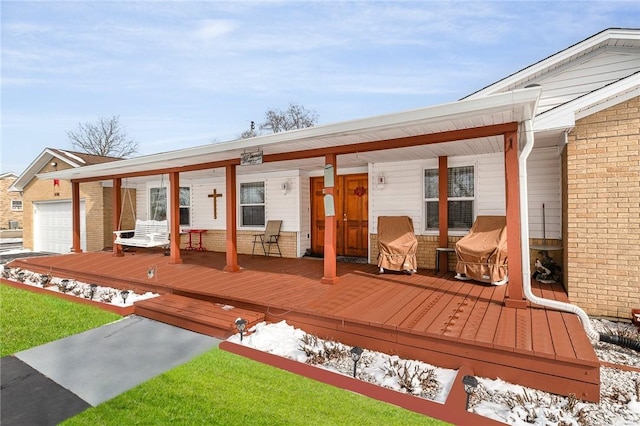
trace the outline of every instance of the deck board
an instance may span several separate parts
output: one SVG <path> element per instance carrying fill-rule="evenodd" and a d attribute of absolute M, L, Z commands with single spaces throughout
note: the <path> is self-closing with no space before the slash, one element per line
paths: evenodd
<path fill-rule="evenodd" d="M 116 258 L 109 252 L 76 254 L 15 260 L 11 265 L 41 273 L 49 273 L 124 289 L 141 289 L 193 299 L 192 304 L 181 299 L 151 302 L 145 305 L 162 302 L 162 320 L 179 322 L 175 325 L 190 327 L 186 320 L 171 319 L 177 314 L 192 315 L 199 332 L 207 332 L 202 323 L 216 320 L 217 312 L 202 312 L 218 303 L 228 304 L 240 309 L 263 313 L 267 321 L 285 321 L 321 337 L 342 340 L 345 344 L 359 345 L 453 368 L 464 364 L 485 377 L 498 377 L 521 384 L 563 394 L 574 393 L 584 399 L 596 401 L 599 397 L 599 363 L 576 314 L 555 311 L 536 305 L 522 309 L 504 306 L 506 287 L 456 280 L 452 274 L 436 274 L 429 269 L 410 275 L 389 273 L 379 274 L 375 265 L 341 263 L 337 264 L 338 284 L 332 285 L 320 284 L 324 265 L 318 260 L 239 256 L 240 272 L 224 272 L 225 253 L 203 252 L 184 252 L 182 264 L 172 265 L 162 251 L 140 249 Z M 553 300 L 568 301 L 566 294 L 560 285 L 544 284 L 533 281 L 533 293 Z M 154 267 L 157 273 L 152 281 L 147 278 L 148 267 Z"/>

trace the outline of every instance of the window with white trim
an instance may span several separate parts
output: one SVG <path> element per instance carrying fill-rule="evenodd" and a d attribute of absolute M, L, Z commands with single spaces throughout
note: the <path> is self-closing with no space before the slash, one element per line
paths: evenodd
<path fill-rule="evenodd" d="M 149 218 L 158 221 L 167 220 L 167 213 L 168 209 L 167 198 L 167 187 L 151 187 L 149 195 Z M 180 187 L 179 192 L 179 211 L 180 225 L 190 226 L 191 200 L 190 187 Z"/>
<path fill-rule="evenodd" d="M 448 181 L 447 185 L 448 191 L 447 197 L 448 201 L 448 227 L 450 231 L 468 231 L 473 224 L 474 216 L 475 188 L 475 170 L 474 166 L 465 166 L 461 167 L 453 167 L 448 169 Z M 425 169 L 424 176 L 425 229 L 428 231 L 437 231 L 439 228 L 439 198 L 438 194 L 439 180 L 439 174 L 438 169 Z"/>
<path fill-rule="evenodd" d="M 22 200 L 11 200 L 11 210 L 14 211 L 22 211 L 23 209 L 23 205 Z"/>
<path fill-rule="evenodd" d="M 179 196 L 180 221 L 180 225 L 190 226 L 191 210 L 191 196 L 189 187 L 180 187 Z"/>
<path fill-rule="evenodd" d="M 260 182 L 248 182 L 240 184 L 240 214 L 241 226 L 265 226 L 265 185 L 264 180 Z"/>
<path fill-rule="evenodd" d="M 166 187 L 151 187 L 149 194 L 149 219 L 158 221 L 167 220 L 167 194 Z"/>

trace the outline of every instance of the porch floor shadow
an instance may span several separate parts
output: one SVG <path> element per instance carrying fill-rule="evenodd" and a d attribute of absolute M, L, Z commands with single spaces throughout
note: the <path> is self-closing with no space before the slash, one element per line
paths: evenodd
<path fill-rule="evenodd" d="M 231 306 L 263 315 L 267 322 L 286 321 L 290 324 L 320 337 L 425 362 L 445 368 L 469 367 L 476 376 L 496 378 L 561 395 L 573 394 L 583 400 L 599 402 L 600 372 L 598 359 L 577 316 L 535 305 L 520 309 L 503 306 L 507 287 L 455 280 L 453 273 L 437 274 L 432 270 L 421 269 L 414 275 L 388 273 L 379 274 L 376 264 L 337 263 L 338 283 L 333 285 L 321 284 L 323 262 L 313 259 L 296 259 L 238 255 L 239 272 L 224 272 L 225 253 L 184 251 L 181 264 L 171 264 L 162 251 L 137 249 L 117 258 L 110 252 L 83 253 L 16 259 L 9 266 L 105 286 L 183 296 L 172 300 L 173 308 L 165 304 L 162 309 L 175 309 L 176 315 L 164 314 L 164 321 L 187 328 L 189 319 L 180 317 L 178 312 L 197 311 L 192 303 L 182 307 L 176 300 L 191 300 Z M 552 300 L 569 301 L 560 284 L 546 284 L 532 281 L 533 293 Z M 210 331 L 200 324 L 198 332 L 224 338 L 213 327 Z M 140 301 L 135 313 L 152 316 Z"/>

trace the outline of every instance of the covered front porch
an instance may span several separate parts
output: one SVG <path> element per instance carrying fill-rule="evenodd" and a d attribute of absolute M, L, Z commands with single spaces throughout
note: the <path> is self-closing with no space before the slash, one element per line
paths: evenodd
<path fill-rule="evenodd" d="M 286 321 L 295 326 L 326 339 L 332 339 L 449 368 L 469 367 L 475 375 L 496 378 L 563 395 L 574 394 L 582 400 L 599 401 L 599 362 L 577 316 L 534 305 L 520 310 L 505 303 L 507 286 L 495 286 L 456 280 L 452 274 L 423 269 L 412 275 L 387 273 L 380 275 L 376 266 L 371 264 L 337 263 L 337 283 L 329 286 L 319 283 L 324 272 L 322 260 L 305 258 L 296 259 L 238 256 L 239 271 L 226 272 L 226 253 L 181 251 L 182 264 L 175 264 L 163 251 L 136 249 L 116 258 L 109 252 L 83 253 L 21 259 L 11 262 L 11 266 L 116 288 L 148 290 L 197 302 L 224 304 L 259 313 L 269 322 Z M 567 296 L 560 285 L 543 284 L 533 281 L 533 292 L 538 296 L 567 302 Z M 177 314 L 185 308 L 177 304 L 173 321 L 167 315 L 164 320 L 186 328 L 193 327 L 194 318 Z M 150 307 L 142 302 L 136 308 L 138 313 L 154 316 Z M 150 268 L 155 272 L 150 279 L 148 272 Z"/>

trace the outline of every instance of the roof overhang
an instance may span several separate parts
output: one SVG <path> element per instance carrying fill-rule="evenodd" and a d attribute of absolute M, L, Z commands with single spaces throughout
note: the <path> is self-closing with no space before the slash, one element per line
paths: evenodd
<path fill-rule="evenodd" d="M 69 157 L 58 154 L 56 150 L 48 148 L 45 148 L 39 155 L 21 174 L 12 185 L 9 189 L 9 191 L 16 192 L 23 191 L 24 189 L 34 177 L 41 178 L 41 175 L 37 173 L 50 163 L 54 159 L 57 161 L 62 161 L 74 169 L 83 165 L 78 161 L 74 161 L 73 157 Z"/>
<path fill-rule="evenodd" d="M 556 129 L 561 130 L 570 129 L 574 127 L 577 120 L 596 113 L 610 107 L 635 97 L 640 96 L 640 74 L 636 73 L 628 77 L 607 85 L 597 90 L 593 91 L 564 104 L 536 116 L 534 124 L 534 131 L 538 132 L 543 131 L 547 131 Z"/>
<path fill-rule="evenodd" d="M 310 153 L 306 156 L 301 155 L 299 159 L 301 164 L 321 151 L 334 149 L 345 156 L 351 154 L 348 147 L 353 146 L 353 153 L 366 143 L 430 136 L 432 140 L 438 140 L 437 135 L 448 135 L 441 142 L 445 142 L 452 148 L 465 139 L 469 144 L 468 130 L 521 122 L 532 119 L 541 91 L 538 87 L 508 92 L 476 99 L 465 100 L 403 112 L 266 135 L 248 139 L 231 141 L 143 156 L 135 158 L 41 174 L 37 177 L 44 179 L 53 178 L 78 181 L 105 180 L 116 177 L 151 175 L 173 170 L 194 170 L 209 168 L 212 163 L 222 165 L 226 162 L 237 164 L 242 153 L 260 151 L 266 156 L 277 158 L 297 152 Z M 496 150 L 494 142 L 478 140 L 478 144 L 486 142 L 488 149 Z M 252 172 L 261 170 L 253 167 Z M 489 139 L 488 135 L 480 139 Z"/>

